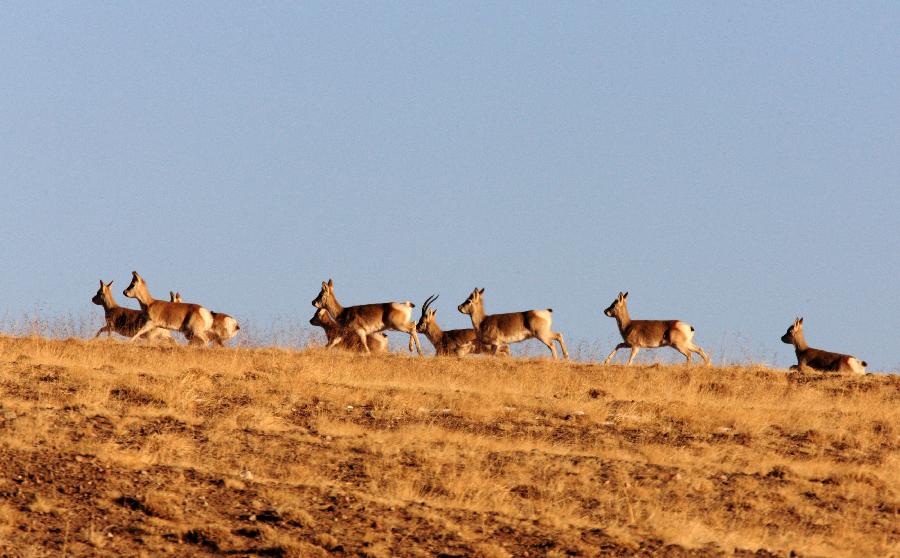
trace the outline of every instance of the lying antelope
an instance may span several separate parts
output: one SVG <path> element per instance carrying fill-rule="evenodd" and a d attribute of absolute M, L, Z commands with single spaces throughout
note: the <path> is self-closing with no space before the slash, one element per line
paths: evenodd
<path fill-rule="evenodd" d="M 323 282 L 319 295 L 312 302 L 314 307 L 327 310 L 340 328 L 338 334 L 326 345 L 329 349 L 341 342 L 346 335 L 356 335 L 368 354 L 370 351 L 366 341 L 368 335 L 388 330 L 398 331 L 408 333 L 410 337 L 409 350 L 412 351 L 414 345 L 421 357 L 422 351 L 417 334 L 415 322 L 410 321 L 414 304 L 410 302 L 391 302 L 342 307 L 334 296 L 333 282 L 330 278 L 327 283 Z"/>
<path fill-rule="evenodd" d="M 689 324 L 676 320 L 631 320 L 627 308 L 627 301 L 628 293 L 620 292 L 615 300 L 604 312 L 606 316 L 615 318 L 624 342 L 618 344 L 607 357 L 603 364 L 608 364 L 618 350 L 622 348 L 631 348 L 631 354 L 626 364 L 631 365 L 640 348 L 654 348 L 670 346 L 686 357 L 688 366 L 692 361 L 692 352 L 699 354 L 703 359 L 706 365 L 710 367 L 710 359 L 700 346 L 693 342 L 694 328 Z"/>
<path fill-rule="evenodd" d="M 325 333 L 328 344 L 340 334 L 340 327 L 328 311 L 322 308 L 317 308 L 315 313 L 309 321 L 311 325 L 322 327 Z M 388 351 L 388 337 L 384 332 L 366 335 L 366 346 L 371 353 L 384 353 Z M 340 348 L 360 352 L 366 352 L 355 335 L 347 335 L 336 345 Z"/>
<path fill-rule="evenodd" d="M 199 344 L 206 345 L 208 338 L 208 333 L 214 322 L 210 311 L 200 305 L 181 303 L 174 303 L 155 299 L 151 296 L 144 280 L 137 272 L 133 271 L 133 278 L 130 284 L 122 293 L 127 297 L 134 298 L 139 301 L 142 311 L 147 321 L 132 338 L 133 341 L 148 331 L 156 327 L 181 331 L 191 344 Z"/>
<path fill-rule="evenodd" d="M 803 318 L 796 318 L 794 322 L 780 339 L 785 343 L 794 345 L 796 355 L 799 363 L 790 367 L 790 369 L 802 371 L 806 368 L 823 371 L 844 372 L 850 372 L 858 374 L 865 374 L 867 363 L 852 356 L 809 347 L 805 340 L 803 332 Z"/>
<path fill-rule="evenodd" d="M 535 310 L 489 315 L 485 314 L 482 295 L 485 290 L 476 288 L 463 303 L 458 306 L 459 311 L 470 316 L 478 340 L 495 355 L 503 345 L 522 341 L 531 338 L 537 338 L 549 348 L 554 359 L 558 358 L 553 341 L 557 341 L 561 348 L 564 358 L 568 359 L 569 355 L 562 334 L 551 331 L 552 319 L 552 309 Z"/>
<path fill-rule="evenodd" d="M 417 325 L 417 331 L 424 334 L 434 346 L 437 355 L 449 355 L 462 356 L 472 353 L 479 354 L 488 352 L 486 346 L 479 342 L 474 329 L 459 329 L 442 331 L 436 321 L 436 310 L 430 307 L 439 295 L 433 295 L 425 301 L 421 310 L 421 315 Z M 498 351 L 508 355 L 510 351 L 508 345 L 502 345 Z"/>
<path fill-rule="evenodd" d="M 132 337 L 141 329 L 146 322 L 146 318 L 141 310 L 120 307 L 115 301 L 110 288 L 113 282 L 105 283 L 100 279 L 100 286 L 97 292 L 91 300 L 95 304 L 103 306 L 105 317 L 105 325 L 96 332 L 95 338 L 105 331 L 108 338 L 114 332 L 127 337 Z M 167 329 L 155 328 L 144 333 L 142 338 L 150 341 L 163 340 L 172 341 L 171 334 Z"/>
<path fill-rule="evenodd" d="M 227 314 L 210 311 L 213 318 L 213 324 L 208 333 L 209 340 L 220 346 L 234 337 L 240 329 L 240 325 L 236 319 Z M 183 303 L 180 293 L 170 291 L 170 302 L 177 303 Z"/>

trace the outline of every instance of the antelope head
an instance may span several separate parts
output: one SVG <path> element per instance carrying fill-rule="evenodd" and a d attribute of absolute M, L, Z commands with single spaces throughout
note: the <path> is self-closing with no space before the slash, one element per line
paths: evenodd
<path fill-rule="evenodd" d="M 333 325 L 333 321 L 327 311 L 323 308 L 318 308 L 312 318 L 309 321 L 310 325 L 326 328 Z"/>
<path fill-rule="evenodd" d="M 327 283 L 323 281 L 319 295 L 311 302 L 313 306 L 320 309 L 325 309 L 330 301 L 334 300 L 333 287 L 333 280 L 329 279 Z"/>
<path fill-rule="evenodd" d="M 782 341 L 787 344 L 795 344 L 795 338 L 802 336 L 803 318 L 796 318 L 793 324 L 788 328 L 786 332 L 781 338 Z"/>
<path fill-rule="evenodd" d="M 435 322 L 436 310 L 429 307 L 440 295 L 431 295 L 424 303 L 421 310 L 421 315 L 416 327 L 417 332 L 424 333 L 428 330 L 429 325 Z"/>
<path fill-rule="evenodd" d="M 616 317 L 622 314 L 623 310 L 627 312 L 627 302 L 628 292 L 622 293 L 620 291 L 617 297 L 608 308 L 604 309 L 604 314 L 609 317 Z"/>
<path fill-rule="evenodd" d="M 99 280 L 100 286 L 97 292 L 91 300 L 94 304 L 103 306 L 113 301 L 112 296 L 110 289 L 110 287 L 114 281 L 110 281 L 107 285 L 101 280 Z"/>
<path fill-rule="evenodd" d="M 475 288 L 466 300 L 458 306 L 458 311 L 464 314 L 471 315 L 479 309 L 483 309 L 483 305 L 482 294 L 484 293 L 484 289 Z"/>
<path fill-rule="evenodd" d="M 123 291 L 123 295 L 130 298 L 137 298 L 140 292 L 142 291 L 146 292 L 146 284 L 142 277 L 135 271 L 132 272 L 133 277 L 131 282 L 127 288 Z"/>

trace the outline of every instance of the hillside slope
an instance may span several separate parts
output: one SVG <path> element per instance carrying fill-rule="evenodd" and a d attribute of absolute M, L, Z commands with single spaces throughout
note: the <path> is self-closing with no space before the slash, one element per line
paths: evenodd
<path fill-rule="evenodd" d="M 898 555 L 900 540 L 900 378 L 893 376 L 841 377 L 750 368 L 622 367 L 501 358 L 362 357 L 334 352 L 134 346 L 119 342 L 0 337 L 0 550 L 15 556 L 139 554 L 308 556 L 325 555 L 418 556 L 769 555 L 848 556 Z"/>

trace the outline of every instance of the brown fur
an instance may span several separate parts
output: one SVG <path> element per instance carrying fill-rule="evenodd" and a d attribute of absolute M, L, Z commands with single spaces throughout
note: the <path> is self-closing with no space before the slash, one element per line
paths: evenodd
<path fill-rule="evenodd" d="M 323 328 L 328 343 L 341 334 L 340 327 L 326 309 L 317 309 L 313 316 L 309 321 L 309 324 Z M 366 346 L 371 353 L 383 353 L 388 351 L 388 339 L 386 333 L 380 332 L 367 335 L 366 340 Z M 359 352 L 366 352 L 356 335 L 350 335 L 342 335 L 343 339 L 336 344 L 338 348 Z"/>
<path fill-rule="evenodd" d="M 624 348 L 631 348 L 631 353 L 626 364 L 631 365 L 640 348 L 654 348 L 670 346 L 686 357 L 686 364 L 690 365 L 692 361 L 692 352 L 698 353 L 703 359 L 706 365 L 710 367 L 710 359 L 700 346 L 693 342 L 694 328 L 689 324 L 676 320 L 631 320 L 627 308 L 627 301 L 628 293 L 620 292 L 615 300 L 604 312 L 606 316 L 615 318 L 623 341 L 615 347 L 605 360 L 603 364 L 608 364 L 619 349 Z"/>
<path fill-rule="evenodd" d="M 835 372 L 864 374 L 867 363 L 850 355 L 832 352 L 809 347 L 803 333 L 803 318 L 796 318 L 794 322 L 780 339 L 785 343 L 794 345 L 798 363 L 790 369 L 801 370 L 808 368 L 821 371 L 831 371 Z"/>
<path fill-rule="evenodd" d="M 144 279 L 134 270 L 131 284 L 122 293 L 127 297 L 138 299 L 147 322 L 132 339 L 133 340 L 154 327 L 159 327 L 182 332 L 191 344 L 197 344 L 206 345 L 208 338 L 208 332 L 212 326 L 213 319 L 211 313 L 205 308 L 196 304 L 174 303 L 155 299 L 151 296 Z"/>
<path fill-rule="evenodd" d="M 417 335 L 415 322 L 410 321 L 411 309 L 415 306 L 410 302 L 389 302 L 346 307 L 341 306 L 334 296 L 333 282 L 330 278 L 327 283 L 323 281 L 319 295 L 312 302 L 313 306 L 327 310 L 335 320 L 340 329 L 340 333 L 328 343 L 328 349 L 341 342 L 345 335 L 356 335 L 361 345 L 369 352 L 366 340 L 368 335 L 386 330 L 392 330 L 408 333 L 410 337 L 409 350 L 413 351 L 413 344 L 421 357 L 421 346 Z"/>
<path fill-rule="evenodd" d="M 105 316 L 105 325 L 96 332 L 95 338 L 99 336 L 102 332 L 106 332 L 108 339 L 113 332 L 126 337 L 133 337 L 146 324 L 146 318 L 141 310 L 120 307 L 115 301 L 110 288 L 113 282 L 106 284 L 100 279 L 100 286 L 96 294 L 91 299 L 93 303 L 103 307 Z M 157 328 L 146 332 L 142 335 L 143 339 L 152 341 L 165 339 L 171 341 L 171 336 L 168 330 Z"/>
<path fill-rule="evenodd" d="M 428 298 L 423 305 L 420 318 L 417 324 L 417 331 L 424 334 L 434 346 L 437 355 L 442 356 L 448 355 L 461 356 L 469 354 L 484 354 L 490 352 L 490 348 L 478 341 L 475 329 L 458 329 L 443 331 L 436 322 L 436 310 L 429 307 L 438 297 L 434 295 Z M 509 355 L 510 351 L 508 345 L 502 345 L 497 352 Z"/>
<path fill-rule="evenodd" d="M 240 329 L 240 325 L 238 321 L 228 314 L 210 311 L 214 322 L 208 333 L 209 340 L 218 346 L 222 347 L 225 343 L 235 336 Z M 179 292 L 170 291 L 170 302 L 178 303 L 182 303 L 183 300 Z"/>
<path fill-rule="evenodd" d="M 536 338 L 548 347 L 554 359 L 558 357 L 553 341 L 559 342 L 564 358 L 568 359 L 569 355 L 562 334 L 551 331 L 552 319 L 552 309 L 523 311 L 519 312 L 489 315 L 485 314 L 482 295 L 485 290 L 476 288 L 464 302 L 458 306 L 459 312 L 470 315 L 477 338 L 496 355 L 503 345 L 522 341 L 531 338 Z"/>

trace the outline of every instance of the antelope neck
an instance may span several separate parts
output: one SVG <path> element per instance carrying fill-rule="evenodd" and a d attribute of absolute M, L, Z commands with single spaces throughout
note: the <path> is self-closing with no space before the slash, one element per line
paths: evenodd
<path fill-rule="evenodd" d="M 428 323 L 425 332 L 426 337 L 436 346 L 441 340 L 443 336 L 443 332 L 434 320 Z"/>
<path fill-rule="evenodd" d="M 325 309 L 330 313 L 332 317 L 336 318 L 343 312 L 344 308 L 340 305 L 332 293 L 331 295 L 326 298 Z"/>
<path fill-rule="evenodd" d="M 622 305 L 621 309 L 615 313 L 615 318 L 617 322 L 620 332 L 624 333 L 630 324 L 631 320 L 626 306 Z"/>
<path fill-rule="evenodd" d="M 138 301 L 142 307 L 147 307 L 151 305 L 155 300 L 150 294 L 146 286 L 147 285 L 140 284 L 133 289 L 135 297 Z"/>
<path fill-rule="evenodd" d="M 486 315 L 482 304 L 472 304 L 472 311 L 470 315 L 473 325 L 477 329 L 479 328 Z"/>
<path fill-rule="evenodd" d="M 107 311 L 117 308 L 118 306 L 111 294 L 111 292 L 108 297 L 105 293 L 101 296 L 102 306 L 106 312 Z"/>
<path fill-rule="evenodd" d="M 806 341 L 802 331 L 796 331 L 796 329 L 793 333 L 793 339 L 795 347 L 798 350 L 803 351 L 808 350 L 809 346 Z"/>

